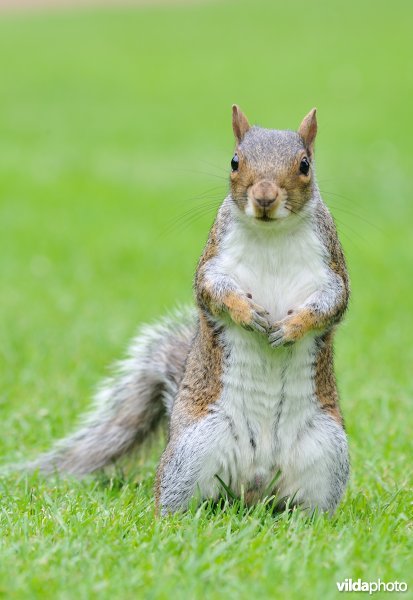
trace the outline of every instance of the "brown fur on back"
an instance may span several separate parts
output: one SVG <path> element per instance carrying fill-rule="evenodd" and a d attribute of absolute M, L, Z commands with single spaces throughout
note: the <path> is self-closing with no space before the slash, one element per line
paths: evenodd
<path fill-rule="evenodd" d="M 187 359 L 185 373 L 175 403 L 173 417 L 171 421 L 171 439 L 183 424 L 187 425 L 190 421 L 199 419 L 206 415 L 211 404 L 217 401 L 222 391 L 222 368 L 223 348 L 220 339 L 220 330 L 215 328 L 201 311 L 199 319 L 198 329 L 191 349 Z"/>
<path fill-rule="evenodd" d="M 318 339 L 318 349 L 315 372 L 315 389 L 316 395 L 323 410 L 327 411 L 339 424 L 343 425 L 343 420 L 339 405 L 339 398 L 334 370 L 333 343 L 334 331 L 330 330 Z"/>

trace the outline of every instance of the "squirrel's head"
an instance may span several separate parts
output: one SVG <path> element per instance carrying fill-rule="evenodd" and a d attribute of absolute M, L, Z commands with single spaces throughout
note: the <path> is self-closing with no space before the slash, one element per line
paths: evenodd
<path fill-rule="evenodd" d="M 255 126 L 250 126 L 247 119 L 238 106 L 234 105 L 232 109 L 232 122 L 236 143 L 235 152 L 231 162 L 231 171 L 230 182 L 232 199 L 241 211 L 246 215 L 264 222 L 272 222 L 286 218 L 293 214 L 299 213 L 311 197 L 314 180 L 313 166 L 314 144 L 317 130 L 316 109 L 312 109 L 302 122 L 297 132 L 267 129 Z"/>

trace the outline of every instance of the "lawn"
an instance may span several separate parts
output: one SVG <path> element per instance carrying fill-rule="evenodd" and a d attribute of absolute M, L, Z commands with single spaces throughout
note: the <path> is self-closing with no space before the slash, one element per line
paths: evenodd
<path fill-rule="evenodd" d="M 351 452 L 352 481 L 334 519 L 318 517 L 311 522 L 299 513 L 274 517 L 262 505 L 248 512 L 237 506 L 214 510 L 207 506 L 184 515 L 154 520 L 152 486 L 162 441 L 115 472 L 78 482 L 11 475 L 0 479 L 0 595 L 8 598 L 79 599 L 94 598 L 333 598 L 338 595 L 336 583 L 344 578 L 407 582 L 413 590 L 412 401 L 412 277 L 413 247 L 411 71 L 413 6 L 408 2 L 293 2 L 252 2 L 181 3 L 177 5 L 0 14 L 0 354 L 1 464 L 33 456 L 70 430 L 111 363 L 120 357 L 139 323 L 153 320 L 178 304 L 192 302 L 192 276 L 216 209 L 227 190 L 227 175 L 233 147 L 230 106 L 237 101 L 252 122 L 275 128 L 295 128 L 314 104 L 318 109 L 317 171 L 321 190 L 335 217 L 348 260 L 353 285 L 350 310 L 337 338 L 336 364 Z"/>

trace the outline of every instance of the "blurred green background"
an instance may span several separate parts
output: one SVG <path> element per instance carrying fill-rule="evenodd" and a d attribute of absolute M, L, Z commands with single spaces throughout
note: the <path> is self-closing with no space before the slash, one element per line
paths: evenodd
<path fill-rule="evenodd" d="M 412 203 L 412 41 L 413 7 L 408 1 L 310 2 L 185 2 L 142 6 L 0 12 L 0 407 L 4 433 L 0 440 L 2 463 L 32 455 L 72 428 L 110 362 L 120 358 L 138 323 L 156 318 L 178 304 L 192 301 L 192 276 L 215 212 L 226 193 L 229 162 L 232 156 L 231 103 L 238 103 L 252 122 L 268 127 L 295 129 L 312 106 L 318 107 L 317 175 L 324 198 L 335 217 L 348 260 L 353 291 L 350 309 L 337 341 L 337 368 L 353 463 L 353 480 L 336 522 L 307 527 L 293 520 L 281 528 L 265 519 L 266 528 L 251 529 L 251 516 L 206 515 L 199 521 L 187 518 L 154 526 L 151 488 L 158 450 L 143 463 L 137 491 L 130 480 L 120 490 L 88 484 L 53 484 L 35 479 L 1 481 L 0 593 L 16 597 L 93 597 L 133 597 L 138 592 L 148 597 L 198 597 L 207 583 L 210 597 L 289 594 L 296 597 L 335 596 L 336 580 L 352 577 L 408 580 L 412 565 L 412 313 L 413 212 Z M 105 522 L 104 511 L 113 511 L 114 519 Z M 132 528 L 133 542 L 121 536 Z M 146 546 L 136 546 L 143 534 Z"/>

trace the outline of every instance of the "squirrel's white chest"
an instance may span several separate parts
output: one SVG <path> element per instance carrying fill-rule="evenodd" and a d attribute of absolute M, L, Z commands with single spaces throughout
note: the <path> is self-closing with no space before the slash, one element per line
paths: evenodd
<path fill-rule="evenodd" d="M 225 336 L 227 352 L 223 373 L 223 392 L 217 407 L 231 424 L 222 451 L 222 473 L 238 492 L 241 485 L 260 495 L 280 468 L 282 472 L 290 468 L 292 449 L 305 425 L 311 420 L 317 410 L 314 398 L 314 372 L 315 340 L 313 335 L 308 335 L 291 347 L 272 349 L 265 337 L 258 333 L 253 333 L 227 322 Z M 287 316 L 288 311 L 296 308 L 323 286 L 327 278 L 326 267 L 320 242 L 309 228 L 304 227 L 298 234 L 270 238 L 242 237 L 236 231 L 228 240 L 219 265 L 240 287 L 269 312 L 274 322 Z"/>
<path fill-rule="evenodd" d="M 297 307 L 323 285 L 327 280 L 327 267 L 324 256 L 324 250 L 320 241 L 309 224 L 304 224 L 299 231 L 292 233 L 283 232 L 279 235 L 270 235 L 265 231 L 262 235 L 236 230 L 229 233 L 225 242 L 225 248 L 218 259 L 219 268 L 236 282 L 244 292 L 251 294 L 254 301 L 259 304 L 269 312 L 274 322 L 285 317 L 288 311 Z"/>
<path fill-rule="evenodd" d="M 223 391 L 215 409 L 229 425 L 220 448 L 221 474 L 238 494 L 243 486 L 246 490 L 261 497 L 264 491 L 279 469 L 284 472 L 290 468 L 294 447 L 299 437 L 318 409 L 314 397 L 314 369 L 315 339 L 311 334 L 291 347 L 272 349 L 259 334 L 246 331 L 239 328 L 228 328 L 225 337 L 228 352 L 222 375 Z"/>

